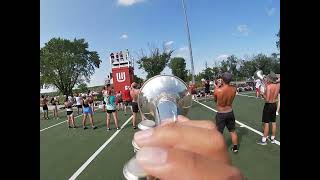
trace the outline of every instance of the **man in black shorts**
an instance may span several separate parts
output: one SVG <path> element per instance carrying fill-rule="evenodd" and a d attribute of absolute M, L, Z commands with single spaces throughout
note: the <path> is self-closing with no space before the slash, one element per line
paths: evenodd
<path fill-rule="evenodd" d="M 130 95 L 132 98 L 132 102 L 131 106 L 132 104 L 133 120 L 133 128 L 136 129 L 136 124 L 137 114 L 139 111 L 137 100 L 138 100 L 138 94 L 141 92 L 139 91 L 141 90 L 137 89 L 137 85 L 134 81 L 131 85 Z"/>
<path fill-rule="evenodd" d="M 207 79 L 204 84 L 205 88 L 205 101 L 206 101 L 208 96 L 210 96 L 210 83 L 208 79 Z"/>
<path fill-rule="evenodd" d="M 236 89 L 235 87 L 230 85 L 230 84 L 232 77 L 231 73 L 225 72 L 222 76 L 222 80 L 220 88 L 218 84 L 214 83 L 215 88 L 214 93 L 214 101 L 216 102 L 218 111 L 216 115 L 216 125 L 219 131 L 223 134 L 224 128 L 227 127 L 227 128 L 230 133 L 233 146 L 231 150 L 235 153 L 239 152 L 238 151 L 238 138 L 237 134 L 235 130 L 235 119 L 232 107 L 232 104 L 236 94 Z"/>
<path fill-rule="evenodd" d="M 264 98 L 265 99 L 265 103 L 263 111 L 262 120 L 264 127 L 264 131 L 263 129 L 264 134 L 260 143 L 259 141 L 258 144 L 263 145 L 267 145 L 266 139 L 267 140 L 268 139 L 269 131 L 269 125 L 270 121 L 272 124 L 272 130 L 271 143 L 275 143 L 276 127 L 276 118 L 277 104 L 278 96 L 280 89 L 280 84 L 275 81 L 277 81 L 277 77 L 274 73 L 270 73 L 267 77 L 266 89 L 263 94 L 261 94 Z"/>

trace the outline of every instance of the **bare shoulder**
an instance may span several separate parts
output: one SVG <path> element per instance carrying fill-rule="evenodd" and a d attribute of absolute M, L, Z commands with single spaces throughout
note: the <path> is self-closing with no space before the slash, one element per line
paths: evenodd
<path fill-rule="evenodd" d="M 221 87 L 219 88 L 214 89 L 214 94 L 217 95 L 217 94 L 222 92 L 222 88 Z"/>

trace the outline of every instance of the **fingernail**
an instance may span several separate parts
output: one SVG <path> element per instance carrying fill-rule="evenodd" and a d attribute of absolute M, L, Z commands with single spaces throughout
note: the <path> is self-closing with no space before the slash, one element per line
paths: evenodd
<path fill-rule="evenodd" d="M 167 155 L 168 153 L 166 149 L 164 149 L 156 147 L 145 147 L 141 149 L 136 155 L 137 160 L 142 163 L 147 165 L 154 166 L 160 166 L 166 163 L 167 161 Z"/>
<path fill-rule="evenodd" d="M 140 144 L 142 144 L 148 141 L 150 137 L 151 137 L 153 133 L 153 129 L 147 129 L 149 130 L 144 130 L 136 132 L 134 135 L 134 141 Z"/>

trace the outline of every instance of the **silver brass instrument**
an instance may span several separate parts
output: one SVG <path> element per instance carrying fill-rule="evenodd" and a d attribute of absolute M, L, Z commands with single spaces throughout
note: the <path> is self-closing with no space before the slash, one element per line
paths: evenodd
<path fill-rule="evenodd" d="M 264 94 L 263 93 L 265 92 L 266 86 L 264 82 L 265 76 L 266 75 L 264 75 L 262 70 L 257 70 L 254 74 L 254 79 L 259 79 L 261 80 L 260 93 Z"/>
<path fill-rule="evenodd" d="M 178 115 L 186 115 L 188 111 L 192 104 L 192 98 L 191 94 L 188 90 L 187 84 L 179 78 L 175 76 L 165 75 L 159 75 L 153 77 L 146 81 L 142 87 L 138 96 L 138 106 L 143 120 L 138 126 L 140 130 L 149 129 L 161 124 L 170 120 L 174 122 L 177 121 Z M 143 172 L 143 170 L 137 162 L 135 155 L 125 165 L 123 169 L 123 173 L 124 177 L 128 180 L 152 180 L 157 178 L 149 176 Z M 135 152 L 139 151 L 138 145 L 132 140 L 132 144 Z"/>

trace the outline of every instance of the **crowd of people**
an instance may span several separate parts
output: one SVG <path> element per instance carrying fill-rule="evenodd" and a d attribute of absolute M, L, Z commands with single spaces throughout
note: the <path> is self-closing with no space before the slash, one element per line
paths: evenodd
<path fill-rule="evenodd" d="M 147 147 L 149 142 L 155 146 L 163 141 L 160 138 L 157 142 L 156 134 L 162 131 L 166 131 L 166 136 L 170 136 L 170 128 L 178 131 L 182 128 L 183 124 L 189 124 L 190 134 L 182 133 L 181 136 L 186 136 L 194 138 L 198 137 L 205 132 L 201 128 L 211 129 L 217 137 L 215 142 L 219 139 L 223 139 L 222 133 L 226 127 L 231 135 L 232 146 L 231 150 L 236 154 L 239 150 L 239 145 L 234 112 L 232 105 L 237 92 L 236 87 L 230 84 L 232 77 L 231 73 L 225 72 L 215 80 L 213 84 L 214 88 L 214 92 L 210 93 L 210 81 L 201 81 L 205 91 L 205 99 L 212 98 L 216 104 L 217 112 L 215 119 L 215 124 L 211 124 L 207 122 L 195 121 L 191 121 L 185 117 L 181 116 L 175 125 L 157 127 L 156 130 L 148 130 L 137 132 L 133 138 L 142 148 L 137 155 L 137 159 L 146 170 L 148 165 L 144 164 L 145 158 L 140 158 L 146 150 L 150 151 L 156 151 L 160 154 L 160 150 L 169 153 L 174 152 L 174 150 L 162 149 L 157 148 L 151 149 Z M 263 131 L 263 138 L 257 143 L 263 145 L 267 145 L 267 140 L 275 144 L 276 128 L 276 117 L 280 108 L 280 79 L 272 72 L 260 80 L 256 80 L 256 96 L 263 98 L 265 102 L 262 115 Z M 127 109 L 129 108 L 132 114 L 132 127 L 136 129 L 137 114 L 139 110 L 137 102 L 140 91 L 136 83 L 132 83 L 131 86 L 125 86 L 124 91 L 115 92 L 113 88 L 110 84 L 105 85 L 101 91 L 103 98 L 102 104 L 102 109 L 106 114 L 106 127 L 107 131 L 111 130 L 110 124 L 111 118 L 113 118 L 116 130 L 120 130 L 119 126 L 118 111 L 123 111 L 126 116 L 128 112 Z M 94 99 L 90 90 L 86 95 L 82 96 L 78 93 L 75 99 L 66 96 L 64 104 L 68 119 L 68 128 L 76 128 L 72 107 L 75 102 L 78 114 L 82 111 L 83 116 L 82 123 L 83 129 L 87 129 L 86 124 L 87 117 L 89 118 L 92 129 L 96 129 L 93 118 L 94 110 Z M 221 150 L 222 155 L 216 158 L 222 157 L 220 159 L 222 170 L 232 170 L 234 173 L 222 173 L 221 177 L 227 175 L 237 177 L 234 179 L 243 179 L 242 173 L 230 165 L 230 159 L 226 154 L 225 150 Z M 46 97 L 41 96 L 41 105 L 43 109 L 45 119 L 48 119 L 48 101 Z M 197 100 L 196 93 L 196 88 L 194 84 L 190 84 L 189 89 L 195 101 Z M 205 164 L 210 161 L 202 162 L 199 161 L 199 167 L 207 168 L 210 167 Z M 210 173 L 209 168 L 208 171 L 199 174 L 195 174 L 196 178 Z M 49 102 L 53 105 L 58 104 L 58 100 L 54 98 Z M 151 135 L 156 137 L 142 141 L 141 137 L 146 137 Z M 56 106 L 54 109 L 54 117 L 58 118 L 58 112 Z M 269 125 L 271 122 L 272 128 L 271 136 L 269 139 Z M 225 145 L 217 142 L 213 146 L 219 145 L 223 149 Z M 153 172 L 154 169 L 150 169 L 149 174 L 155 175 L 158 172 Z M 196 152 L 201 160 L 202 152 Z M 194 125 L 194 135 L 190 135 L 192 130 L 191 130 Z M 188 146 L 185 142 L 181 147 Z M 190 144 L 197 144 L 193 140 Z M 180 157 L 177 153 L 174 157 Z M 148 131 L 155 131 L 149 134 Z M 157 175 L 161 178 L 161 173 Z M 194 151 L 192 149 L 190 156 Z M 197 146 L 201 149 L 201 145 Z M 218 132 L 217 135 L 214 131 Z M 204 136 L 210 136 L 209 134 Z M 184 153 L 188 153 L 186 150 Z"/>
<path fill-rule="evenodd" d="M 109 84 L 104 85 L 101 92 L 102 94 L 103 100 L 101 101 L 102 111 L 106 113 L 106 127 L 108 131 L 111 130 L 110 124 L 111 116 L 112 116 L 117 130 L 120 130 L 118 115 L 118 111 L 124 111 L 125 116 L 127 115 L 128 109 L 133 116 L 132 121 L 133 128 L 136 129 L 137 115 L 139 111 L 137 101 L 139 91 L 137 83 L 133 82 L 130 86 L 125 86 L 125 89 L 122 93 L 121 91 L 115 92 L 113 87 Z M 86 125 L 87 119 L 90 119 L 90 123 L 92 130 L 97 128 L 94 124 L 94 116 L 96 100 L 96 96 L 89 90 L 86 94 L 77 93 L 75 99 L 71 96 L 65 96 L 64 107 L 67 115 L 69 128 L 77 128 L 74 118 L 73 107 L 75 105 L 77 109 L 77 113 L 79 116 L 82 112 L 82 129 L 89 129 Z M 58 106 L 59 102 L 57 97 L 53 97 L 50 102 L 47 99 L 49 98 L 42 95 L 40 99 L 40 106 L 42 107 L 44 119 L 49 119 L 48 107 L 49 103 L 53 106 L 53 118 L 59 118 L 58 113 Z"/>
<path fill-rule="evenodd" d="M 276 129 L 276 115 L 279 115 L 280 111 L 280 77 L 277 77 L 275 73 L 272 72 L 266 76 L 262 79 L 255 79 L 256 98 L 262 97 L 264 99 L 265 103 L 263 110 L 262 118 L 263 128 L 263 136 L 261 140 L 258 144 L 263 145 L 267 145 L 267 138 L 272 142 L 270 143 L 275 143 Z M 238 139 L 237 134 L 235 130 L 235 117 L 233 112 L 232 105 L 234 99 L 237 93 L 236 87 L 230 84 L 232 77 L 231 73 L 226 72 L 216 78 L 213 84 L 214 87 L 213 98 L 217 106 L 217 113 L 215 119 L 218 130 L 222 133 L 226 126 L 230 134 L 233 145 L 232 150 L 234 153 L 238 152 Z M 210 88 L 209 80 L 202 80 L 202 86 L 205 90 L 205 100 L 207 100 L 211 95 L 209 88 Z M 196 90 L 195 84 L 190 83 L 189 88 L 194 100 L 198 100 Z M 270 122 L 272 126 L 271 130 L 272 130 L 271 136 L 269 139 L 269 126 Z"/>

